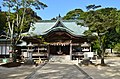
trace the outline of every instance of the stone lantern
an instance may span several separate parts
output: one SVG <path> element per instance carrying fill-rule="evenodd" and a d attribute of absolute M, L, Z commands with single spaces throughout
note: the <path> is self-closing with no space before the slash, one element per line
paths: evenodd
<path fill-rule="evenodd" d="M 33 47 L 32 43 L 30 42 L 27 46 L 28 48 L 27 53 L 28 51 L 28 59 L 31 60 L 32 60 Z"/>

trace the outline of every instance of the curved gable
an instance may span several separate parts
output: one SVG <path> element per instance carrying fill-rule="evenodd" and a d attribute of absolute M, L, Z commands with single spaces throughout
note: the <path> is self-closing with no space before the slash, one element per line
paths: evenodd
<path fill-rule="evenodd" d="M 46 34 L 50 33 L 48 32 L 57 31 L 65 31 L 70 33 L 74 32 L 72 30 L 68 28 L 63 24 L 61 20 L 57 20 L 54 26 L 50 29 L 44 32 Z"/>
<path fill-rule="evenodd" d="M 54 31 L 52 32 L 57 31 L 65 31 L 74 36 L 81 36 L 82 35 L 83 36 L 84 31 L 87 30 L 88 30 L 88 28 L 83 26 L 78 25 L 77 26 L 76 21 L 70 20 L 72 21 L 68 20 L 64 20 L 58 19 L 57 21 L 55 20 L 43 20 L 35 23 L 34 26 L 34 31 L 31 26 L 31 29 L 30 27 L 28 34 L 40 35 L 44 35 L 49 34 L 47 33 Z"/>

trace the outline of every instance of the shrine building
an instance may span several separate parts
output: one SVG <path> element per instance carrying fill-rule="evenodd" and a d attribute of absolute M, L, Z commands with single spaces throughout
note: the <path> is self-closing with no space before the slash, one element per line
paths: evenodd
<path fill-rule="evenodd" d="M 83 26 L 77 25 L 77 21 L 73 20 L 63 20 L 60 18 L 56 19 L 58 20 L 42 20 L 38 22 L 35 22 L 32 27 L 31 27 L 27 33 L 28 36 L 24 37 L 23 40 L 27 43 L 20 48 L 23 48 L 21 51 L 24 56 L 28 58 L 27 51 L 25 51 L 24 46 L 28 45 L 30 42 L 33 46 L 33 51 L 32 55 L 33 59 L 40 57 L 44 59 L 44 57 L 48 57 L 48 59 L 51 55 L 54 56 L 59 56 L 57 55 L 64 56 L 69 56 L 67 57 L 71 60 L 74 59 L 79 55 L 83 55 L 84 52 L 91 52 L 91 47 L 90 42 L 89 42 L 87 37 L 83 34 L 88 28 Z M 44 43 L 40 41 L 42 36 Z M 78 21 L 81 22 L 83 21 Z"/>
<path fill-rule="evenodd" d="M 84 52 L 91 52 L 91 44 L 88 38 L 83 34 L 88 28 L 77 24 L 78 21 L 74 20 L 62 20 L 60 17 L 56 20 L 42 20 L 34 23 L 32 27 L 30 27 L 29 31 L 22 34 L 24 34 L 28 35 L 24 37 L 22 43 L 17 45 L 19 53 L 16 55 L 20 56 L 24 56 L 24 58 L 29 58 L 30 56 L 29 52 L 30 50 L 28 49 L 32 49 L 32 58 L 35 59 L 39 58 L 44 59 L 49 59 L 51 55 L 52 56 L 67 56 L 68 59 L 73 60 L 77 58 L 79 56 L 83 56 Z M 9 57 L 10 55 L 9 51 L 10 49 L 10 42 L 6 42 L 8 41 L 4 39 L 5 40 L 0 39 L 2 40 L 0 44 L 0 57 Z M 80 21 L 78 22 L 82 22 L 84 21 Z"/>

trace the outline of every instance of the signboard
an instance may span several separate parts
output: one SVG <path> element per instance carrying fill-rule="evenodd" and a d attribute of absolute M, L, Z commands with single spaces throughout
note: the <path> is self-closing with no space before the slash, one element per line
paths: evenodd
<path fill-rule="evenodd" d="M 88 57 L 93 57 L 94 52 L 88 52 Z"/>
<path fill-rule="evenodd" d="M 28 52 L 23 52 L 23 56 L 26 57 L 28 57 Z"/>
<path fill-rule="evenodd" d="M 95 52 L 84 52 L 84 58 L 86 58 L 93 57 L 94 53 Z"/>

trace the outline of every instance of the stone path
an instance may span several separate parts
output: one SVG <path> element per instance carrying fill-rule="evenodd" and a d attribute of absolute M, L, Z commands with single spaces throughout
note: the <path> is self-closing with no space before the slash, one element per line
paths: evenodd
<path fill-rule="evenodd" d="M 46 65 L 39 69 L 33 74 L 32 74 L 27 78 L 25 79 L 93 79 L 91 78 L 86 74 L 85 75 L 84 70 L 82 73 L 81 68 L 79 71 L 79 68 L 77 66 L 68 64 L 53 63 L 47 63 Z"/>

